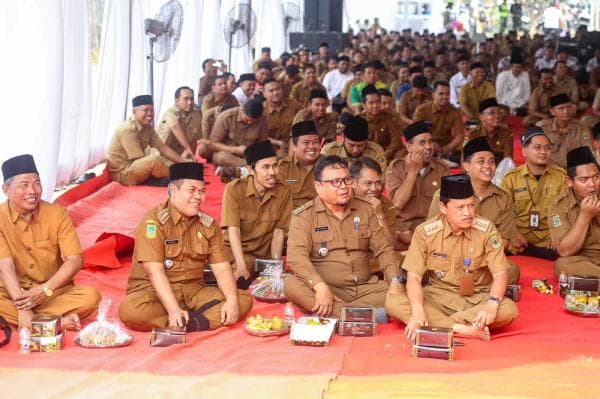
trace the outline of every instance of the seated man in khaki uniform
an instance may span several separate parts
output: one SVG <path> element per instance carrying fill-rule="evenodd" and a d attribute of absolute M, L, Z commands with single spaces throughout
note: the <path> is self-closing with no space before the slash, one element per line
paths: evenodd
<path fill-rule="evenodd" d="M 415 227 L 425 220 L 434 194 L 438 188 L 441 177 L 449 174 L 449 169 L 445 163 L 433 158 L 433 142 L 430 123 L 423 121 L 419 121 L 407 127 L 404 132 L 408 154 L 404 158 L 393 160 L 386 172 L 386 179 L 387 189 L 396 211 L 397 219 L 398 237 L 402 249 L 408 248 Z"/>
<path fill-rule="evenodd" d="M 305 108 L 299 111 L 294 118 L 293 122 L 294 124 L 302 121 L 310 120 L 314 121 L 321 139 L 325 144 L 336 140 L 337 130 L 338 114 L 335 112 L 327 112 L 327 108 L 329 105 L 329 101 L 326 90 L 322 89 L 317 89 L 310 92 L 309 105 Z"/>
<path fill-rule="evenodd" d="M 320 315 L 338 317 L 341 306 L 373 306 L 380 309 L 379 314 L 383 313 L 383 307 L 389 283 L 371 274 L 369 257 L 371 253 L 377 260 L 388 281 L 399 275 L 398 261 L 381 224 L 377 218 L 370 203 L 358 198 L 352 198 L 352 187 L 354 180 L 348 170 L 346 162 L 337 156 L 327 156 L 320 159 L 315 167 L 315 185 L 318 197 L 294 211 L 291 222 L 287 256 L 288 264 L 295 274 L 285 279 L 284 288 L 286 297 L 305 311 Z"/>
<path fill-rule="evenodd" d="M 514 216 L 518 231 L 526 238 L 528 244 L 522 254 L 554 260 L 556 255 L 550 240 L 548 228 L 548 207 L 552 202 L 564 189 L 566 185 L 566 175 L 564 170 L 558 166 L 549 163 L 552 144 L 541 128 L 534 126 L 526 130 L 521 139 L 523 155 L 526 163 L 508 172 L 503 179 L 502 188 L 510 194 L 514 207 Z"/>
<path fill-rule="evenodd" d="M 266 119 L 269 139 L 278 150 L 277 152 L 278 158 L 283 158 L 288 154 L 289 150 L 290 131 L 294 117 L 301 108 L 299 104 L 292 98 L 284 97 L 279 81 L 272 79 L 265 80 L 263 94 L 266 99 L 264 103 L 264 109 L 263 114 Z"/>
<path fill-rule="evenodd" d="M 402 126 L 405 127 L 415 122 L 414 121 L 413 117 L 415 111 L 418 106 L 432 100 L 431 95 L 428 89 L 428 82 L 426 77 L 422 75 L 416 75 L 412 81 L 412 85 L 411 89 L 404 93 L 402 95 L 397 105 L 399 117 L 401 121 Z"/>
<path fill-rule="evenodd" d="M 140 95 L 132 99 L 133 116 L 118 127 L 110 143 L 108 150 L 108 165 L 111 179 L 125 185 L 131 185 L 144 184 L 165 186 L 168 182 L 168 168 L 171 162 L 184 162 L 183 158 L 175 151 L 163 142 L 152 127 L 154 115 L 153 101 L 151 95 Z M 152 154 L 148 150 L 149 146 L 158 150 L 161 155 Z"/>
<path fill-rule="evenodd" d="M 381 111 L 381 97 L 378 90 L 374 85 L 366 85 L 362 91 L 362 102 L 364 110 L 358 115 L 368 121 L 368 140 L 377 144 L 383 148 L 386 159 L 389 162 L 397 157 L 401 157 L 405 152 L 402 146 L 400 120 L 396 114 L 390 111 Z"/>
<path fill-rule="evenodd" d="M 464 133 L 464 125 L 460 111 L 450 104 L 450 84 L 446 81 L 435 81 L 432 97 L 434 99 L 417 107 L 414 114 L 414 121 L 429 121 L 433 125 L 431 130 L 434 146 L 433 151 L 440 154 L 445 158 L 460 151 L 463 145 Z"/>
<path fill-rule="evenodd" d="M 382 147 L 376 143 L 368 140 L 369 134 L 369 127 L 367 121 L 361 117 L 357 116 L 349 116 L 343 120 L 345 126 L 342 141 L 335 141 L 327 144 L 322 148 L 321 153 L 325 155 L 336 155 L 343 159 L 351 166 L 354 160 L 363 157 L 368 157 L 373 159 L 379 163 L 382 170 L 385 170 L 387 166 L 387 161 Z"/>
<path fill-rule="evenodd" d="M 281 258 L 284 244 L 284 235 L 288 230 L 292 209 L 292 197 L 289 188 L 276 180 L 278 167 L 276 153 L 270 141 L 264 140 L 249 146 L 244 152 L 245 157 L 250 169 L 250 175 L 231 181 L 225 188 L 223 196 L 221 226 L 225 231 L 225 244 L 230 257 L 234 261 L 235 277 L 239 279 L 238 283 L 239 287 L 247 288 L 255 276 L 254 267 L 256 259 L 270 259 Z"/>
<path fill-rule="evenodd" d="M 386 309 L 389 314 L 406 324 L 405 334 L 410 339 L 414 339 L 416 329 L 421 326 L 430 326 L 450 328 L 459 335 L 490 341 L 490 330 L 510 324 L 518 315 L 518 309 L 513 301 L 503 297 L 506 290 L 508 262 L 502 247 L 502 239 L 491 221 L 476 216 L 474 193 L 467 175 L 444 176 L 441 181 L 440 204 L 441 215 L 429 220 L 418 226 L 402 267 L 407 273 L 406 294 L 387 295 Z M 426 274 L 430 283 L 422 288 L 421 281 Z"/>
<path fill-rule="evenodd" d="M 475 195 L 477 215 L 492 221 L 503 239 L 503 248 L 514 253 L 522 252 L 527 245 L 527 241 L 518 231 L 515 223 L 512 199 L 508 193 L 491 183 L 496 170 L 496 165 L 493 152 L 485 138 L 479 137 L 467 143 L 462 150 L 464 159 L 462 166 L 470 178 Z M 517 265 L 509 261 L 508 278 L 508 284 L 517 284 L 520 275 L 520 271 Z M 434 195 L 427 218 L 430 219 L 440 214 L 439 189 Z"/>
<path fill-rule="evenodd" d="M 560 93 L 556 88 L 554 82 L 554 72 L 550 69 L 542 69 L 540 72 L 540 78 L 538 87 L 535 88 L 532 93 L 529 100 L 529 107 L 528 116 L 523 121 L 523 126 L 526 128 L 531 127 L 541 120 L 553 118 L 550 112 L 550 97 Z"/>
<path fill-rule="evenodd" d="M 202 331 L 233 324 L 249 312 L 252 306 L 252 299 L 247 292 L 236 290 L 235 282 L 218 223 L 210 216 L 200 210 L 205 198 L 205 187 L 202 163 L 182 163 L 170 166 L 169 199 L 146 213 L 137 227 L 135 235 L 136 240 L 126 296 L 119 308 L 119 315 L 124 324 L 135 330 L 148 331 L 154 328 L 184 327 L 189 331 Z M 219 288 L 204 286 L 203 275 L 205 263 L 208 262 L 217 280 Z"/>
<path fill-rule="evenodd" d="M 316 89 L 327 91 L 325 89 L 319 81 L 315 66 L 311 64 L 304 65 L 303 80 L 294 84 L 289 95 L 289 97 L 293 99 L 302 107 L 307 107 L 311 97 L 311 92 Z"/>
<path fill-rule="evenodd" d="M 490 82 L 485 80 L 485 72 L 483 64 L 477 62 L 470 65 L 470 74 L 472 79 L 460 88 L 459 99 L 460 108 L 469 120 L 479 120 L 479 105 L 484 99 L 495 97 L 495 86 Z"/>
<path fill-rule="evenodd" d="M 514 140 L 512 131 L 502 124 L 502 115 L 504 113 L 497 102 L 495 97 L 484 99 L 479 105 L 479 115 L 480 123 L 474 128 L 467 133 L 468 140 L 473 140 L 479 137 L 484 137 L 494 154 L 495 158 L 496 164 L 500 163 L 504 158 L 513 158 L 513 152 Z"/>
<path fill-rule="evenodd" d="M 292 142 L 291 150 L 289 155 L 279 161 L 277 177 L 279 181 L 289 187 L 291 191 L 293 207 L 294 209 L 317 197 L 314 185 L 314 175 L 313 170 L 315 164 L 321 156 L 320 151 L 321 147 L 319 138 L 316 127 L 313 121 L 303 121 L 293 125 L 291 130 Z"/>
<path fill-rule="evenodd" d="M 7 160 L 2 165 L 2 173 L 4 178 L 3 191 L 8 200 L 0 204 L 0 315 L 13 327 L 29 327 L 33 314 L 50 314 L 62 316 L 62 326 L 68 329 L 79 329 L 81 324 L 80 320 L 94 313 L 97 309 L 101 297 L 97 289 L 90 287 L 74 287 L 73 278 L 82 266 L 82 253 L 79 240 L 72 222 L 64 208 L 41 200 L 42 188 L 36 165 L 31 155 L 20 155 Z"/>
<path fill-rule="evenodd" d="M 218 115 L 209 138 L 210 142 L 206 145 L 200 145 L 198 151 L 200 155 L 205 158 L 212 156 L 213 163 L 218 166 L 233 167 L 239 167 L 247 165 L 243 157 L 244 151 L 248 146 L 256 142 L 267 139 L 267 125 L 266 120 L 263 115 L 263 105 L 261 101 L 256 99 L 247 100 L 246 105 L 226 110 Z"/>
<path fill-rule="evenodd" d="M 563 191 L 549 208 L 549 228 L 552 239 L 556 244 L 556 250 L 559 256 L 555 265 L 555 271 L 557 275 L 564 271 L 571 275 L 600 277 L 600 213 L 600 169 L 589 147 L 584 146 L 571 150 L 567 155 L 568 190 Z"/>
<path fill-rule="evenodd" d="M 228 104 L 232 106 L 238 106 L 240 105 L 236 97 L 231 94 L 227 92 L 227 80 L 226 76 L 222 75 L 215 76 L 215 78 L 211 86 L 211 93 L 206 96 L 203 100 L 201 109 L 203 113 L 207 112 L 210 109 L 224 104 Z"/>
<path fill-rule="evenodd" d="M 194 108 L 194 94 L 192 89 L 186 86 L 182 86 L 175 91 L 175 105 L 166 111 L 160 121 L 157 130 L 158 135 L 164 143 L 175 151 L 184 159 L 194 162 L 197 142 L 202 136 L 202 113 Z"/>
<path fill-rule="evenodd" d="M 591 135 L 589 129 L 578 120 L 574 119 L 574 114 L 572 104 L 565 92 L 551 97 L 551 111 L 553 118 L 540 121 L 536 125 L 543 129 L 544 133 L 552 143 L 553 147 L 550 157 L 551 161 L 562 168 L 566 168 L 566 156 L 567 152 L 580 146 L 589 146 L 591 149 Z"/>

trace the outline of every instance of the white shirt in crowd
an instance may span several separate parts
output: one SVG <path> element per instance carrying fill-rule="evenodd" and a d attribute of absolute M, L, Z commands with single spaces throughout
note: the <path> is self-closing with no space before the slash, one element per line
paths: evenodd
<path fill-rule="evenodd" d="M 466 77 L 460 72 L 459 72 L 452 76 L 449 82 L 450 86 L 450 101 L 455 107 L 459 107 L 459 97 L 460 89 L 473 78 L 471 76 L 469 73 Z"/>
<path fill-rule="evenodd" d="M 560 20 L 562 16 L 562 12 L 560 9 L 553 6 L 550 6 L 545 9 L 543 13 L 544 29 L 560 29 Z"/>
<path fill-rule="evenodd" d="M 590 59 L 587 64 L 586 67 L 586 71 L 589 73 L 591 73 L 594 69 L 599 67 L 600 65 L 600 64 L 599 60 L 595 57 L 591 59 Z"/>
<path fill-rule="evenodd" d="M 233 96 L 236 97 L 241 106 L 242 106 L 252 97 L 250 96 L 246 96 L 241 88 L 242 87 L 237 87 L 232 93 Z"/>
<path fill-rule="evenodd" d="M 500 73 L 497 78 L 496 83 L 496 94 L 498 103 L 505 105 L 513 109 L 524 106 L 527 102 L 530 96 L 531 92 L 530 82 L 528 73 L 524 71 L 515 77 L 510 69 Z"/>
<path fill-rule="evenodd" d="M 353 79 L 353 73 L 349 71 L 342 74 L 338 69 L 334 69 L 334 70 L 327 72 L 324 77 L 322 83 L 326 90 L 329 98 L 331 100 L 339 94 L 341 93 L 346 82 Z"/>
<path fill-rule="evenodd" d="M 554 69 L 556 63 L 556 59 L 554 58 L 550 58 L 552 59 L 548 60 L 547 61 L 545 57 L 541 57 L 536 60 L 535 64 L 535 68 L 538 72 L 539 71 L 546 68 L 549 69 Z"/>

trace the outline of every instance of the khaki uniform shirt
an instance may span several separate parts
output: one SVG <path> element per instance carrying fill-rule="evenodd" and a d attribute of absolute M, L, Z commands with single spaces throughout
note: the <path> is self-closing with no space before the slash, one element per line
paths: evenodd
<path fill-rule="evenodd" d="M 552 162 L 566 169 L 566 156 L 569 151 L 580 146 L 588 146 L 592 149 L 591 135 L 587 127 L 577 120 L 572 120 L 565 129 L 560 129 L 557 124 L 555 118 L 538 121 L 536 125 L 542 128 L 545 134 L 551 142 L 553 147 L 550 158 Z"/>
<path fill-rule="evenodd" d="M 519 167 L 508 172 L 504 178 L 502 188 L 510 194 L 514 205 L 514 215 L 517 228 L 522 235 L 526 238 L 528 242 L 538 246 L 546 245 L 549 243 L 548 220 L 548 207 L 566 186 L 566 172 L 561 168 L 554 165 L 549 165 L 538 181 L 529 171 L 526 163 Z M 529 227 L 530 215 L 532 211 L 536 211 L 540 213 L 539 224 L 539 228 L 534 230 Z"/>
<path fill-rule="evenodd" d="M 207 112 L 210 109 L 222 105 L 227 104 L 236 107 L 240 105 L 236 97 L 231 94 L 227 93 L 223 99 L 223 100 L 219 101 L 214 93 L 211 93 L 206 96 L 203 101 L 201 109 L 203 113 Z"/>
<path fill-rule="evenodd" d="M 433 196 L 435 192 L 440 186 L 441 178 L 449 174 L 449 167 L 443 162 L 433 159 L 430 164 L 424 168 L 424 174 L 419 173 L 414 184 L 410 199 L 403 208 L 396 208 L 397 226 L 401 231 L 412 230 L 426 219 Z M 404 158 L 392 161 L 386 173 L 386 184 L 389 195 L 392 201 L 398 190 L 408 174 L 408 170 Z"/>
<path fill-rule="evenodd" d="M 579 89 L 576 80 L 570 76 L 566 76 L 563 80 L 559 80 L 555 75 L 554 80 L 555 86 L 555 90 L 559 93 L 566 93 L 573 102 L 579 95 Z"/>
<path fill-rule="evenodd" d="M 573 227 L 580 212 L 580 206 L 581 202 L 576 197 L 572 189 L 564 190 L 549 208 L 549 228 L 552 241 L 558 244 Z M 600 258 L 600 215 L 596 215 L 591 221 L 588 227 L 583 245 L 578 253 L 574 255 L 592 258 L 596 263 Z"/>
<path fill-rule="evenodd" d="M 241 106 L 226 110 L 218 115 L 212 130 L 210 137 L 210 141 L 215 142 L 220 142 L 230 146 L 234 146 L 243 145 L 248 146 L 257 142 L 268 139 L 267 132 L 267 123 L 265 118 L 261 116 L 250 125 L 244 123 L 242 117 L 242 111 Z"/>
<path fill-rule="evenodd" d="M 206 112 L 202 114 L 202 138 L 208 139 L 209 138 L 219 113 L 219 107 L 213 107 Z"/>
<path fill-rule="evenodd" d="M 430 92 L 422 99 L 415 96 L 412 90 L 410 90 L 402 94 L 399 105 L 399 110 L 400 114 L 412 119 L 415 111 L 418 106 L 432 100 Z"/>
<path fill-rule="evenodd" d="M 314 164 L 307 170 L 292 153 L 281 159 L 278 163 L 278 172 L 277 177 L 279 181 L 288 187 L 291 191 L 292 201 L 294 209 L 313 199 L 317 196 L 314 184 Z"/>
<path fill-rule="evenodd" d="M 46 283 L 59 269 L 63 263 L 63 259 L 69 256 L 76 255 L 82 252 L 79 240 L 72 222 L 65 209 L 57 205 L 42 201 L 34 211 L 29 221 L 22 218 L 9 202 L 6 201 L 0 204 L 0 259 L 12 258 L 19 283 L 22 288 L 29 289 L 36 285 Z M 4 285 L 0 279 L 0 291 L 4 291 Z"/>
<path fill-rule="evenodd" d="M 349 106 L 351 103 L 351 91 L 352 87 L 361 81 L 361 79 L 351 79 L 344 84 L 341 94 L 341 97 L 346 100 L 346 102 Z"/>
<path fill-rule="evenodd" d="M 533 91 L 530 97 L 529 102 L 529 112 L 535 111 L 550 115 L 550 110 L 551 106 L 550 101 L 550 97 L 560 93 L 554 86 L 550 91 L 545 91 L 541 86 L 537 86 Z"/>
<path fill-rule="evenodd" d="M 479 105 L 483 100 L 497 96 L 496 95 L 494 86 L 490 81 L 485 81 L 480 85 L 476 87 L 473 85 L 473 81 L 469 81 L 468 83 L 461 87 L 459 95 L 459 103 L 466 106 L 472 114 L 479 116 Z"/>
<path fill-rule="evenodd" d="M 190 113 L 185 113 L 175 106 L 173 106 L 166 111 L 160 121 L 157 130 L 157 134 L 165 144 L 180 154 L 182 153 L 184 149 L 172 132 L 169 126 L 174 120 L 178 120 L 179 124 L 185 135 L 193 151 L 195 151 L 196 145 L 196 141 L 202 137 L 202 113 L 194 109 Z"/>
<path fill-rule="evenodd" d="M 285 98 L 289 97 L 291 92 L 292 88 L 298 81 L 289 81 L 289 79 L 285 73 L 283 73 L 282 76 L 277 79 L 279 81 L 282 91 L 284 99 Z"/>
<path fill-rule="evenodd" d="M 242 246 L 243 252 L 258 258 L 271 258 L 271 243 L 275 229 L 280 228 L 286 233 L 289 227 L 292 209 L 292 199 L 290 189 L 278 182 L 274 188 L 266 191 L 261 199 L 254 185 L 254 179 L 251 175 L 246 177 L 234 180 L 226 185 L 223 196 L 221 220 L 221 226 L 224 230 L 226 249 L 231 250 L 231 245 L 227 228 L 231 226 L 240 228 Z"/>
<path fill-rule="evenodd" d="M 379 163 L 379 164 L 384 172 L 387 167 L 387 161 L 382 147 L 376 143 L 371 141 L 367 141 L 367 145 L 364 152 L 359 157 L 367 157 L 372 159 Z M 347 152 L 343 142 L 339 141 L 335 141 L 327 144 L 322 148 L 321 153 L 324 155 L 336 155 L 347 161 L 350 167 L 356 158 L 350 157 Z"/>
<path fill-rule="evenodd" d="M 409 272 L 422 276 L 427 273 L 429 277 L 429 283 L 424 289 L 425 297 L 454 310 L 464 310 L 465 305 L 476 304 L 489 294 L 489 290 L 493 280 L 493 274 L 503 271 L 508 270 L 509 265 L 503 249 L 502 238 L 491 221 L 480 217 L 475 218 L 473 226 L 467 231 L 454 232 L 443 215 L 438 215 L 417 227 L 402 267 Z M 460 296 L 460 277 L 466 272 L 465 259 L 470 259 L 469 271 L 474 274 L 474 296 Z"/>
<path fill-rule="evenodd" d="M 135 160 L 146 156 L 146 150 L 149 145 L 155 148 L 162 146 L 163 142 L 152 127 L 144 127 L 132 117 L 130 119 L 122 123 L 117 129 L 108 147 L 108 157 L 109 171 L 113 174 L 124 169 Z"/>
<path fill-rule="evenodd" d="M 310 93 L 313 89 L 321 89 L 326 90 L 320 83 L 316 83 L 315 85 L 311 86 L 306 86 L 304 81 L 301 81 L 294 84 L 289 95 L 293 99 L 302 107 L 306 107 L 309 103 Z"/>
<path fill-rule="evenodd" d="M 388 280 L 399 274 L 398 262 L 381 224 L 377 219 L 370 203 L 356 198 L 351 199 L 347 206 L 342 221 L 335 217 L 319 197 L 295 210 L 292 217 L 288 243 L 287 258 L 289 266 L 301 280 L 312 287 L 321 281 L 333 287 L 344 288 L 366 283 L 371 281 L 370 254 L 376 259 Z"/>
<path fill-rule="evenodd" d="M 491 183 L 484 193 L 482 197 L 475 196 L 476 200 L 476 212 L 478 216 L 481 216 L 489 220 L 493 223 L 502 237 L 509 240 L 515 237 L 518 232 L 514 217 L 513 203 L 510 195 L 505 191 Z M 440 214 L 440 190 L 437 190 L 434 195 L 427 218 L 430 219 Z"/>
<path fill-rule="evenodd" d="M 198 104 L 202 104 L 203 101 L 202 101 L 204 97 L 208 96 L 211 92 L 213 83 L 216 79 L 216 75 L 214 76 L 210 76 L 206 76 L 206 75 L 199 79 L 199 87 L 197 97 L 198 95 Z"/>
<path fill-rule="evenodd" d="M 498 163 L 504 158 L 513 158 L 513 153 L 514 139 L 512 131 L 507 128 L 500 126 L 494 130 L 494 132 L 490 135 L 486 132 L 481 124 L 476 127 L 467 133 L 468 141 L 472 140 L 479 137 L 485 137 L 493 152 L 495 157 L 496 163 Z"/>
<path fill-rule="evenodd" d="M 263 115 L 267 121 L 268 137 L 282 141 L 286 144 L 290 141 L 291 135 L 291 127 L 295 116 L 301 108 L 299 104 L 292 98 L 284 98 L 281 109 L 279 110 L 274 109 L 268 101 L 265 101 Z"/>
<path fill-rule="evenodd" d="M 172 285 L 189 283 L 203 285 L 203 273 L 205 263 L 215 264 L 229 260 L 224 247 L 223 237 L 218 224 L 213 218 L 202 212 L 191 218 L 184 217 L 170 202 L 166 201 L 146 213 L 138 225 L 135 232 L 135 246 L 127 290 L 128 294 L 143 290 L 154 291 L 151 281 L 143 266 L 143 262 L 156 262 L 164 265 L 167 278 Z"/>
<path fill-rule="evenodd" d="M 418 106 L 414 114 L 414 120 L 417 121 L 424 120 L 429 121 L 433 124 L 432 131 L 432 137 L 434 141 L 441 146 L 443 146 L 451 142 L 455 133 L 464 131 L 464 126 L 461 113 L 455 108 L 450 103 L 445 110 L 438 109 L 434 104 L 433 101 Z"/>
<path fill-rule="evenodd" d="M 378 114 L 374 116 L 370 116 L 364 111 L 359 115 L 362 117 L 368 122 L 368 127 L 369 133 L 368 140 L 378 144 L 385 149 L 385 155 L 388 160 L 391 160 L 398 150 L 403 149 L 402 140 L 402 133 L 400 119 L 392 112 L 386 111 L 382 111 Z"/>
<path fill-rule="evenodd" d="M 311 108 L 305 108 L 297 112 L 294 118 L 293 124 L 303 121 L 313 120 L 317 128 L 318 133 L 319 137 L 327 143 L 336 140 L 337 132 L 337 127 L 338 115 L 336 112 L 326 113 L 324 117 L 318 120 L 314 118 L 310 109 Z"/>

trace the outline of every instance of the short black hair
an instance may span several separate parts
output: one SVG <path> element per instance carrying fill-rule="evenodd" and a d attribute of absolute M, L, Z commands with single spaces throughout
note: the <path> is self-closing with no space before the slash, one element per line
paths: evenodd
<path fill-rule="evenodd" d="M 211 85 L 212 86 L 214 86 L 219 79 L 223 79 L 223 80 L 227 81 L 227 77 L 225 75 L 221 74 L 216 76 L 215 76 L 214 80 Z"/>
<path fill-rule="evenodd" d="M 349 57 L 345 55 L 342 55 L 337 58 L 338 63 L 339 62 L 346 61 L 346 62 L 350 62 L 350 58 Z"/>
<path fill-rule="evenodd" d="M 554 71 L 552 69 L 546 68 L 542 68 L 544 69 L 541 69 L 539 73 L 541 74 L 539 75 L 544 74 L 554 74 Z"/>
<path fill-rule="evenodd" d="M 369 169 L 374 170 L 377 174 L 382 175 L 382 171 L 381 167 L 378 162 L 369 157 L 362 157 L 355 160 L 352 164 L 350 168 L 350 173 L 354 179 L 358 179 L 361 174 L 363 169 Z"/>
<path fill-rule="evenodd" d="M 179 99 L 181 95 L 181 91 L 186 90 L 188 90 L 192 92 L 192 96 L 194 92 L 190 87 L 186 86 L 182 86 L 178 88 L 177 88 L 175 92 L 175 98 L 178 99 Z"/>
<path fill-rule="evenodd" d="M 268 69 L 270 72 L 272 69 L 272 63 L 269 61 L 262 61 L 258 64 L 257 69 Z"/>
<path fill-rule="evenodd" d="M 204 70 L 206 66 L 208 63 L 213 61 L 213 59 L 212 58 L 209 58 L 205 59 L 202 63 L 202 69 Z"/>
<path fill-rule="evenodd" d="M 321 181 L 322 175 L 323 170 L 327 167 L 340 167 L 348 169 L 348 164 L 346 160 L 336 155 L 331 155 L 322 157 L 318 160 L 314 167 L 314 173 L 315 181 Z"/>
<path fill-rule="evenodd" d="M 378 94 L 379 92 L 380 96 L 392 97 L 392 94 L 388 89 L 384 88 L 380 88 L 382 89 L 378 89 Z"/>
<path fill-rule="evenodd" d="M 364 65 L 362 64 L 356 64 L 351 67 L 351 72 L 354 73 L 359 72 L 363 72 L 364 70 Z"/>
<path fill-rule="evenodd" d="M 229 72 L 225 72 L 221 75 L 227 80 L 231 77 L 234 77 L 235 79 L 235 75 L 233 73 Z"/>
<path fill-rule="evenodd" d="M 444 80 L 439 80 L 434 83 L 433 88 L 434 92 L 436 90 L 438 86 L 450 87 L 450 85 L 448 81 Z"/>
<path fill-rule="evenodd" d="M 316 71 L 316 69 L 315 65 L 314 65 L 310 63 L 306 63 L 305 65 L 304 63 L 304 70 L 306 71 L 308 69 L 312 69 Z"/>
<path fill-rule="evenodd" d="M 279 81 L 273 78 L 270 78 L 266 79 L 263 83 L 263 87 L 270 83 L 277 82 L 275 83 L 280 83 Z"/>

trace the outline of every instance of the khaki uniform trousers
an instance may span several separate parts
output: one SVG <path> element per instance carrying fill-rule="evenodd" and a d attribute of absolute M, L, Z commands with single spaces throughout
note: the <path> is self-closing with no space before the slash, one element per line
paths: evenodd
<path fill-rule="evenodd" d="M 513 262 L 509 260 L 509 266 L 507 270 L 508 277 L 507 284 L 510 285 L 514 285 L 518 284 L 520 277 L 520 270 L 518 266 Z"/>
<path fill-rule="evenodd" d="M 430 326 L 450 328 L 456 323 L 465 324 L 471 324 L 479 311 L 483 310 L 488 302 L 489 294 L 478 294 L 481 298 L 477 303 L 473 303 L 464 301 L 445 301 L 444 298 L 435 298 L 428 294 L 425 288 L 424 297 L 424 308 L 427 319 Z M 406 293 L 402 292 L 397 294 L 388 294 L 386 300 L 386 310 L 389 315 L 407 324 L 412 314 L 410 303 Z M 493 329 L 501 327 L 510 323 L 518 317 L 518 310 L 516 304 L 508 298 L 504 298 L 501 302 L 498 311 L 496 319 L 489 327 Z M 464 306 L 459 309 L 447 307 L 452 302 L 464 302 Z M 448 293 L 448 297 L 460 295 L 452 293 Z"/>
<path fill-rule="evenodd" d="M 138 291 L 127 295 L 119 307 L 119 315 L 121 320 L 126 326 L 139 331 L 150 331 L 154 328 L 167 328 L 169 324 L 168 313 L 153 289 L 149 289 Z M 214 302 L 215 304 L 204 311 L 203 314 L 209 322 L 211 330 L 221 326 L 221 310 L 226 298 L 220 289 L 213 287 L 203 286 L 195 283 L 187 284 L 172 284 L 172 288 L 179 305 L 183 310 L 192 311 L 198 309 L 204 305 Z M 251 296 L 247 292 L 238 290 L 239 316 L 241 320 L 251 309 L 253 301 Z"/>
<path fill-rule="evenodd" d="M 378 280 L 376 276 L 371 276 L 370 280 L 366 283 L 340 288 L 327 285 L 332 293 L 342 301 L 334 301 L 333 305 L 332 316 L 337 317 L 340 311 L 343 306 L 373 306 L 376 308 L 384 306 L 386 294 L 388 289 L 388 283 L 382 280 Z M 284 280 L 284 290 L 286 298 L 290 301 L 296 304 L 309 314 L 315 303 L 315 291 L 296 276 L 290 276 Z"/>
<path fill-rule="evenodd" d="M 569 256 L 567 257 L 561 257 L 556 260 L 555 265 L 555 273 L 559 276 L 561 271 L 565 271 L 567 274 L 579 276 L 591 276 L 600 277 L 600 259 L 595 259 L 585 256 Z"/>
<path fill-rule="evenodd" d="M 172 163 L 172 162 L 161 156 L 154 154 L 149 154 L 132 162 L 129 166 L 122 170 L 111 175 L 112 180 L 119 182 L 124 185 L 136 185 L 145 182 L 149 177 L 160 178 L 167 177 L 169 174 L 169 167 Z"/>
<path fill-rule="evenodd" d="M 53 296 L 45 300 L 44 302 L 33 309 L 34 314 L 48 314 L 64 316 L 72 314 L 77 314 L 82 319 L 93 314 L 98 308 L 101 296 L 98 290 L 92 287 L 76 287 L 72 285 L 68 285 L 55 290 Z M 3 288 L 0 292 L 0 314 L 15 328 L 18 324 L 18 312 L 12 300 L 6 291 Z"/>

